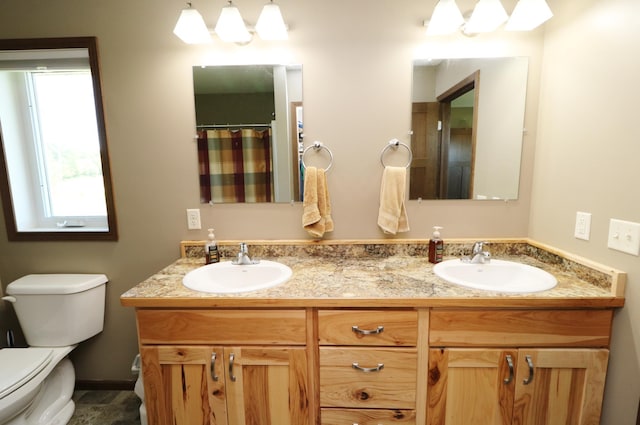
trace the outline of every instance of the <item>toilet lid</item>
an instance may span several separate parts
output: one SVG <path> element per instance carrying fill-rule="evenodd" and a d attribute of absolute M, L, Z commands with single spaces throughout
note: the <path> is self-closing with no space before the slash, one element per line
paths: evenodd
<path fill-rule="evenodd" d="M 30 348 L 6 348 L 0 350 L 0 399 L 4 397 L 23 385 L 44 368 L 51 361 L 52 355 L 52 349 L 44 348 L 28 347 Z"/>

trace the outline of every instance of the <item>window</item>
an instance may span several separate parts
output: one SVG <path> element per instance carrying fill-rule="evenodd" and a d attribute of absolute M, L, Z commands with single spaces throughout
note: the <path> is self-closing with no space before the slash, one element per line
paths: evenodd
<path fill-rule="evenodd" d="M 5 176 L 0 185 L 9 240 L 30 240 L 117 239 L 104 127 L 96 53 L 95 38 L 20 40 L 0 40 L 0 138 L 2 158 L 0 162 L 0 174 Z"/>

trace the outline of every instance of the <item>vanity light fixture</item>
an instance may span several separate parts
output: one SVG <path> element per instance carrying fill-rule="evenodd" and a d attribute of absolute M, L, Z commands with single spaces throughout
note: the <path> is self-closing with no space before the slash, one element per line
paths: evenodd
<path fill-rule="evenodd" d="M 470 35 L 493 31 L 506 22 L 505 30 L 512 31 L 528 31 L 534 29 L 551 18 L 553 14 L 545 0 L 519 0 L 510 18 L 500 0 L 478 0 L 471 15 L 466 23 L 454 0 L 439 0 L 434 9 L 433 15 L 429 21 L 423 22 L 427 29 L 427 35 L 441 35 L 453 33 L 459 29 L 466 35 Z"/>
<path fill-rule="evenodd" d="M 439 0 L 435 8 L 431 19 L 428 23 L 427 30 L 427 35 L 441 35 L 450 34 L 458 30 L 464 22 L 463 16 L 454 0 Z"/>
<path fill-rule="evenodd" d="M 188 44 L 203 44 L 212 42 L 211 33 L 214 32 L 223 41 L 244 45 L 252 40 L 254 32 L 262 39 L 267 41 L 282 40 L 288 40 L 288 29 L 285 23 L 278 5 L 271 0 L 263 8 L 256 25 L 255 29 L 248 29 L 238 9 L 232 2 L 228 0 L 228 4 L 222 9 L 213 32 L 208 28 L 201 14 L 188 2 L 188 7 L 182 10 L 173 32 L 184 42 Z"/>
<path fill-rule="evenodd" d="M 264 6 L 255 27 L 257 34 L 264 40 L 274 41 L 277 40 L 287 40 L 288 36 L 287 27 L 282 16 L 279 6 L 271 1 Z"/>
<path fill-rule="evenodd" d="M 184 42 L 188 44 L 201 44 L 211 42 L 211 36 L 202 16 L 197 10 L 192 7 L 191 2 L 187 3 L 188 7 L 182 10 L 179 18 L 174 28 L 173 33 L 177 36 Z"/>
<path fill-rule="evenodd" d="M 238 8 L 232 4 L 232 0 L 229 0 L 227 6 L 223 7 L 214 30 L 220 39 L 226 42 L 247 43 L 251 41 L 252 35 L 248 30 L 240 13 Z"/>
<path fill-rule="evenodd" d="M 505 27 L 506 30 L 511 31 L 528 31 L 534 29 L 551 18 L 553 14 L 545 0 L 519 0 L 510 18 Z"/>

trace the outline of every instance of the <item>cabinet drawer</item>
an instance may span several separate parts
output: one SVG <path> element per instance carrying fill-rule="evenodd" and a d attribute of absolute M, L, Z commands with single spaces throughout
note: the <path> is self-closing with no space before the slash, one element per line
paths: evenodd
<path fill-rule="evenodd" d="M 320 347 L 320 403 L 322 407 L 356 407 L 402 409 L 415 409 L 417 373 L 417 355 L 415 349 L 386 348 L 348 348 Z"/>
<path fill-rule="evenodd" d="M 136 312 L 138 324 L 138 331 L 141 344 L 166 344 L 170 343 L 193 344 L 258 344 L 305 345 L 306 341 L 305 310 L 221 310 L 199 309 L 138 309 Z"/>
<path fill-rule="evenodd" d="M 320 345 L 365 345 L 388 346 L 415 346 L 417 339 L 417 311 L 360 310 L 356 311 L 330 310 L 319 310 L 318 315 L 319 341 Z"/>
<path fill-rule="evenodd" d="M 477 310 L 433 309 L 430 315 L 429 345 L 433 347 L 464 347 L 468 346 L 497 347 L 609 347 L 613 310 Z"/>
<path fill-rule="evenodd" d="M 351 425 L 355 424 L 362 425 L 415 425 L 416 421 L 415 410 L 396 410 L 374 409 L 337 409 L 323 408 L 321 411 L 321 425 Z"/>

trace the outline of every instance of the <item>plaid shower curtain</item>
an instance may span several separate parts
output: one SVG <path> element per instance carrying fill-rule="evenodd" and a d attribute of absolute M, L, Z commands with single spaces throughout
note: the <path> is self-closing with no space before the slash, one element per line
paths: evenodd
<path fill-rule="evenodd" d="M 271 129 L 261 130 L 249 129 L 233 130 L 223 129 L 221 130 L 199 130 L 198 135 L 198 148 L 201 202 L 206 203 L 211 201 L 215 203 L 232 202 L 274 202 L 271 142 Z"/>

